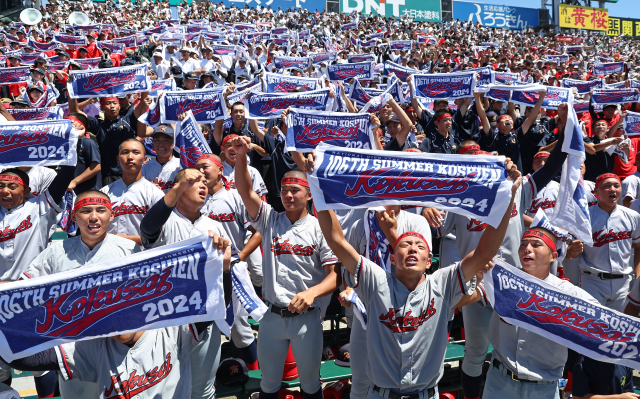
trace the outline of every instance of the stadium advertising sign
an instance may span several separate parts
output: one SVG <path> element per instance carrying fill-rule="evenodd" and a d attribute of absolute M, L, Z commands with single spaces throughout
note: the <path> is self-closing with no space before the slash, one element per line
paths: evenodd
<path fill-rule="evenodd" d="M 416 21 L 441 22 L 441 4 L 440 0 L 347 0 L 340 0 L 340 11 L 349 14 L 353 11 L 367 15 L 377 15 L 389 17 L 401 17 L 405 16 L 413 19 Z"/>
<path fill-rule="evenodd" d="M 604 31 L 608 29 L 608 10 L 603 8 L 596 8 L 561 4 L 559 5 L 560 23 L 560 27 L 591 30 Z"/>
<path fill-rule="evenodd" d="M 463 20 L 468 20 L 474 23 L 478 22 L 483 26 L 496 28 L 525 29 L 531 27 L 537 27 L 539 23 L 538 9 L 487 4 L 477 2 L 457 1 L 453 1 L 453 18 Z"/>
<path fill-rule="evenodd" d="M 636 38 L 640 37 L 640 19 L 621 18 L 609 16 L 608 23 L 607 35 L 612 36 L 628 35 Z"/>

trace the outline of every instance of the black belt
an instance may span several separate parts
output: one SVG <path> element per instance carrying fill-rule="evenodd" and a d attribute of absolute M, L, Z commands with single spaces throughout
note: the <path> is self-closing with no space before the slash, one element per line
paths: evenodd
<path fill-rule="evenodd" d="M 525 379 L 520 379 L 505 366 L 504 368 L 508 376 L 513 380 L 517 382 L 539 383 L 540 381 L 529 380 Z M 494 358 L 492 363 L 495 368 L 499 369 L 502 364 L 498 359 Z"/>
<path fill-rule="evenodd" d="M 283 318 L 288 318 L 298 316 L 302 313 L 290 312 L 287 307 L 279 307 L 275 305 L 271 304 L 271 312 L 279 315 Z M 303 313 L 308 312 L 309 312 L 316 309 L 316 307 L 310 307 L 304 312 Z"/>
<path fill-rule="evenodd" d="M 598 277 L 601 279 L 621 279 L 626 277 L 628 275 L 622 274 L 614 274 L 602 272 L 601 273 L 597 273 L 588 271 L 584 271 L 584 273 L 590 275 Z"/>
<path fill-rule="evenodd" d="M 419 399 L 419 394 L 405 395 L 393 392 L 394 391 L 389 391 L 388 398 L 391 399 Z M 431 397 L 435 395 L 435 389 L 436 388 L 432 387 L 427 389 L 428 398 L 429 397 Z M 380 391 L 384 391 L 384 389 L 374 385 L 374 386 L 373 390 L 383 396 L 382 392 Z"/>

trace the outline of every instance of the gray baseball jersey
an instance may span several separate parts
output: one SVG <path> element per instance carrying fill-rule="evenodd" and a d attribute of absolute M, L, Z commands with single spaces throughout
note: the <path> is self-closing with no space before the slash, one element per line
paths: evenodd
<path fill-rule="evenodd" d="M 29 177 L 29 186 L 31 190 L 31 194 L 35 196 L 39 195 L 47 189 L 56 176 L 56 172 L 50 168 L 35 166 L 30 169 L 27 173 Z"/>
<path fill-rule="evenodd" d="M 532 201 L 530 205 L 527 209 L 525 213 L 529 216 L 534 217 L 538 210 L 541 209 L 549 216 L 553 213 L 553 209 L 556 203 L 559 188 L 559 184 L 555 181 L 550 181 L 548 185 L 540 190 Z"/>
<path fill-rule="evenodd" d="M 261 197 L 267 194 L 268 191 L 262 177 L 256 168 L 248 165 L 248 169 L 251 179 L 254 191 Z M 228 180 L 232 185 L 235 189 L 235 168 L 231 166 L 223 160 L 223 165 L 224 169 L 223 174 Z"/>
<path fill-rule="evenodd" d="M 140 236 L 140 226 L 142 219 L 149 209 L 159 200 L 164 197 L 164 193 L 143 177 L 143 178 L 128 186 L 120 179 L 102 188 L 101 191 L 109 196 L 112 203 L 112 207 L 114 218 L 109 227 L 109 233 L 115 234 L 134 235 Z"/>
<path fill-rule="evenodd" d="M 618 203 L 621 204 L 624 198 L 629 197 L 633 201 L 640 197 L 640 173 L 636 171 L 635 173 L 631 175 L 626 177 L 622 183 L 622 192 Z"/>
<path fill-rule="evenodd" d="M 207 217 L 202 215 L 193 223 L 178 211 L 175 207 L 169 218 L 165 223 L 159 236 L 153 247 L 157 247 L 174 243 L 203 234 L 210 230 L 223 237 L 228 238 L 227 234 L 220 223 Z M 146 244 L 144 240 L 142 244 Z"/>
<path fill-rule="evenodd" d="M 493 355 L 506 367 L 520 378 L 537 381 L 554 381 L 562 378 L 563 371 L 567 358 L 567 348 L 549 339 L 525 329 L 504 322 L 494 310 L 491 320 L 489 335 L 490 341 L 494 348 Z M 543 281 L 557 288 L 571 296 L 579 298 L 595 305 L 600 305 L 592 296 L 582 289 L 553 275 L 550 275 Z"/>
<path fill-rule="evenodd" d="M 353 287 L 366 306 L 370 321 L 366 331 L 368 363 L 367 374 L 373 383 L 379 387 L 393 389 L 407 394 L 417 392 L 436 386 L 443 373 L 448 329 L 448 315 L 463 296 L 472 294 L 475 289 L 475 276 L 469 283 L 465 283 L 464 276 L 459 263 L 453 267 L 441 268 L 431 275 L 427 275 L 414 291 L 410 291 L 393 275 L 384 271 L 381 267 L 361 256 L 353 280 Z"/>
<path fill-rule="evenodd" d="M 78 236 L 59 241 L 54 242 L 42 252 L 32 261 L 27 269 L 21 275 L 24 279 L 28 279 L 57 273 L 68 270 L 75 269 L 82 266 L 120 258 L 140 251 L 139 246 L 133 241 L 111 234 L 107 234 L 103 240 L 91 249 L 83 242 L 80 236 Z"/>
<path fill-rule="evenodd" d="M 97 382 L 100 398 L 165 398 L 188 399 L 191 394 L 191 373 L 190 354 L 194 347 L 198 344 L 205 334 L 197 335 L 196 325 L 184 325 L 146 331 L 138 341 L 131 348 L 110 338 L 101 338 L 64 344 L 55 348 L 62 377 L 66 380 L 76 379 Z"/>
<path fill-rule="evenodd" d="M 262 234 L 263 262 L 263 290 L 264 298 L 272 304 L 283 307 L 288 305 L 296 294 L 320 283 L 327 276 L 323 266 L 338 263 L 338 259 L 333 253 L 326 242 L 316 218 L 308 215 L 292 224 L 284 212 L 278 213 L 268 204 L 262 200 L 257 217 L 252 223 L 255 229 Z M 316 298 L 312 306 L 319 306 L 324 310 L 330 300 L 329 295 L 321 298 Z"/>
<path fill-rule="evenodd" d="M 425 238 L 431 250 L 433 250 L 432 243 L 431 229 L 425 218 L 406 211 L 400 211 L 396 217 L 398 221 L 397 233 L 400 235 L 409 231 L 414 231 L 422 234 Z M 366 248 L 367 238 L 364 225 L 365 221 L 363 217 L 354 223 L 351 229 L 349 229 L 347 240 L 356 250 L 360 254 L 365 254 Z"/>
<path fill-rule="evenodd" d="M 56 222 L 57 213 L 62 211 L 50 196 L 49 191 L 45 189 L 41 195 L 30 199 L 23 204 L 8 211 L 0 206 L 0 273 L 2 273 L 1 281 L 16 281 L 29 265 L 48 245 L 49 231 Z"/>
<path fill-rule="evenodd" d="M 597 204 L 589 208 L 593 246 L 584 246 L 584 251 L 579 257 L 579 266 L 581 271 L 604 272 L 618 274 L 630 274 L 634 272 L 632 265 L 633 253 L 632 244 L 640 242 L 640 213 L 622 206 L 617 206 L 610 214 L 601 209 Z"/>
<path fill-rule="evenodd" d="M 176 157 L 171 157 L 173 158 L 164 164 L 160 164 L 155 158 L 148 161 L 142 167 L 142 176 L 150 182 L 154 182 L 156 178 L 158 179 L 157 183 L 161 190 L 166 194 L 174 185 L 174 179 L 177 172 L 182 169 L 180 163 L 180 159 Z"/>
<path fill-rule="evenodd" d="M 522 179 L 522 183 L 516 192 L 510 220 L 505 237 L 499 250 L 497 255 L 508 263 L 520 269 L 522 268 L 520 262 L 518 254 L 518 250 L 521 238 L 525 229 L 522 216 L 522 212 L 528 208 L 536 195 L 538 191 L 532 178 L 528 175 Z M 460 256 L 463 258 L 476 248 L 481 237 L 487 225 L 481 221 L 450 212 L 448 212 L 445 218 L 443 225 L 439 229 L 440 236 L 445 236 L 455 229 L 456 233 L 456 243 Z"/>
<path fill-rule="evenodd" d="M 212 195 L 208 195 L 204 205 L 201 209 L 202 214 L 219 223 L 221 227 L 225 230 L 235 248 L 242 250 L 245 244 L 245 234 L 247 229 L 250 225 L 243 202 L 236 189 L 227 190 L 223 188 Z"/>

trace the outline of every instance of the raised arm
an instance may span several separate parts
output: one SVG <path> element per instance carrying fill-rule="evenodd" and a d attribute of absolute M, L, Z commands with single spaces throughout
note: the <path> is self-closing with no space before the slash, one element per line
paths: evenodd
<path fill-rule="evenodd" d="M 249 119 L 249 127 L 251 132 L 262 142 L 266 141 L 264 140 L 265 132 L 260 129 L 259 127 L 256 119 Z"/>
<path fill-rule="evenodd" d="M 400 121 L 402 127 L 401 131 L 397 134 L 396 139 L 400 148 L 403 148 L 404 145 L 408 136 L 411 131 L 413 125 L 410 119 L 405 112 L 397 103 L 392 97 L 388 103 L 390 104 L 395 114 Z"/>
<path fill-rule="evenodd" d="M 248 214 L 251 219 L 253 220 L 257 219 L 260 209 L 262 201 L 258 195 L 253 189 L 251 178 L 248 169 L 246 154 L 250 151 L 250 138 L 244 136 L 232 139 L 233 148 L 236 154 L 235 179 L 236 187 L 242 199 Z"/>
<path fill-rule="evenodd" d="M 138 118 L 143 114 L 149 109 L 150 98 L 148 96 L 148 92 L 142 92 L 140 98 L 140 100 L 137 106 L 135 107 L 134 112 L 135 117 Z"/>
<path fill-rule="evenodd" d="M 330 248 L 349 272 L 354 275 L 360 258 L 358 252 L 346 241 L 339 222 L 333 211 L 329 210 L 330 211 L 321 211 L 317 213 L 320 226 L 326 241 Z"/>
<path fill-rule="evenodd" d="M 523 134 L 526 134 L 531 126 L 536 120 L 543 102 L 546 95 L 546 91 L 539 91 L 539 98 L 534 107 L 531 111 L 529 115 L 523 123 L 522 126 L 522 130 Z"/>
<path fill-rule="evenodd" d="M 496 229 L 488 225 L 481 237 L 475 250 L 470 253 L 462 260 L 461 265 L 465 278 L 465 281 L 469 281 L 489 263 L 497 253 L 504 239 L 511 216 L 514 198 L 515 193 L 521 182 L 521 175 L 514 164 L 509 159 L 506 166 L 506 170 L 510 177 L 509 178 L 514 180 L 511 195 L 511 200 L 508 206 L 501 222 Z"/>
<path fill-rule="evenodd" d="M 486 115 L 483 103 L 482 94 L 478 92 L 474 93 L 475 98 L 475 102 L 477 113 L 482 123 L 483 133 L 488 136 L 491 132 L 491 127 L 488 119 Z"/>

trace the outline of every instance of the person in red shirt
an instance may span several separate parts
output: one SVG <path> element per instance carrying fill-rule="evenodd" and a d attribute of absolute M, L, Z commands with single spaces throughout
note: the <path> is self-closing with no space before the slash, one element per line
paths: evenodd
<path fill-rule="evenodd" d="M 14 98 L 18 97 L 21 93 L 21 88 L 25 88 L 27 85 L 26 81 L 21 83 L 15 83 L 7 85 L 8 90 L 10 95 Z M 21 55 L 18 53 L 10 55 L 6 57 L 10 67 L 19 67 L 21 60 Z"/>
<path fill-rule="evenodd" d="M 640 138 L 629 138 L 631 143 L 627 148 L 623 143 L 620 148 L 627 153 L 628 158 L 628 162 L 623 162 L 621 158 L 617 156 L 614 159 L 614 173 L 620 177 L 623 181 L 627 177 L 635 173 L 637 170 L 636 162 L 637 152 L 640 147 Z M 624 135 L 623 125 L 622 124 L 627 115 L 626 111 L 621 114 L 616 122 L 612 125 L 607 134 L 607 137 L 618 137 Z"/>
<path fill-rule="evenodd" d="M 96 41 L 94 36 L 90 34 L 86 35 L 88 41 L 88 45 L 86 46 L 85 46 L 87 50 L 87 58 L 95 58 L 100 57 L 102 56 L 102 52 L 97 48 Z"/>

